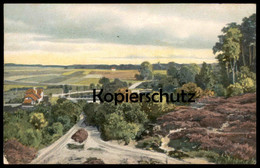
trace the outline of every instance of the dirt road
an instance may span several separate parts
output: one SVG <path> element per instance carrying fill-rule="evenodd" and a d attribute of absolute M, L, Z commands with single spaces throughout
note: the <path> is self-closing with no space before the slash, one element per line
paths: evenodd
<path fill-rule="evenodd" d="M 74 126 L 63 136 L 53 144 L 39 151 L 38 157 L 31 162 L 31 164 L 80 164 L 87 160 L 85 159 L 91 157 L 96 157 L 101 159 L 107 164 L 117 164 L 124 163 L 133 164 L 138 163 L 137 161 L 142 159 L 148 159 L 152 158 L 159 161 L 163 163 L 176 164 L 183 164 L 190 163 L 183 161 L 179 160 L 169 157 L 165 154 L 156 152 L 139 149 L 134 147 L 118 145 L 109 141 L 103 141 L 100 137 L 100 133 L 95 127 L 87 126 L 83 123 L 84 119 L 81 115 L 81 120 Z M 83 150 L 69 150 L 66 145 L 69 143 L 76 143 L 70 138 L 79 128 L 83 128 L 87 130 L 89 135 L 88 138 L 84 143 L 85 147 Z"/>

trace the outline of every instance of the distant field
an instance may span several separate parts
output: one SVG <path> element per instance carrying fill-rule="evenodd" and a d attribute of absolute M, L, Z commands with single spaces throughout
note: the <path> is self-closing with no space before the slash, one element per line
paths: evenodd
<path fill-rule="evenodd" d="M 5 85 L 4 92 L 12 88 L 18 88 L 30 86 L 32 87 L 35 86 L 58 85 L 68 84 L 69 85 L 80 85 L 78 86 L 90 85 L 91 83 L 98 84 L 99 78 L 106 77 L 110 79 L 110 81 L 115 80 L 113 79 L 118 78 L 121 80 L 133 83 L 136 82 L 135 75 L 140 73 L 136 70 L 116 70 L 116 71 L 97 69 L 71 69 L 57 68 L 35 67 L 4 67 L 4 75 Z M 157 72 L 163 73 L 161 70 Z"/>

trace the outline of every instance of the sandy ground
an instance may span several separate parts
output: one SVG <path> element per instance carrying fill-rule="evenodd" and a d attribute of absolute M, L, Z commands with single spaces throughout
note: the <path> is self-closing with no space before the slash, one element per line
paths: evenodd
<path fill-rule="evenodd" d="M 9 164 L 5 156 L 3 156 L 3 163 L 5 164 Z"/>
<path fill-rule="evenodd" d="M 87 160 L 85 159 L 91 157 L 96 157 L 101 159 L 107 164 L 118 164 L 123 163 L 134 164 L 138 163 L 137 161 L 142 159 L 148 159 L 152 158 L 166 164 L 166 159 L 169 164 L 185 164 L 190 162 L 181 161 L 177 159 L 171 158 L 164 154 L 156 152 L 139 149 L 131 146 L 125 146 L 119 145 L 114 142 L 104 141 L 100 138 L 100 133 L 95 127 L 87 126 L 83 123 L 83 117 L 77 124 L 70 129 L 67 133 L 54 143 L 48 147 L 45 148 L 39 151 L 37 158 L 32 161 L 31 164 L 80 164 Z M 87 130 L 89 135 L 86 141 L 82 143 L 86 146 L 83 150 L 69 150 L 66 145 L 69 143 L 77 143 L 70 138 L 79 128 L 83 128 Z"/>
<path fill-rule="evenodd" d="M 51 145 L 39 151 L 37 158 L 32 161 L 31 164 L 82 164 L 87 158 L 92 157 L 96 157 L 103 160 L 107 164 L 137 164 L 139 160 L 144 159 L 142 160 L 153 159 L 159 161 L 162 163 L 175 164 L 208 164 L 209 162 L 202 158 L 187 158 L 183 160 L 179 160 L 168 156 L 166 154 L 153 151 L 144 150 L 136 148 L 133 144 L 126 146 L 119 144 L 115 141 L 103 141 L 100 137 L 100 132 L 94 127 L 90 126 L 86 126 L 84 122 L 84 117 L 82 113 L 81 120 L 75 125 L 64 135 L 61 138 Z M 68 143 L 80 144 L 71 139 L 71 137 L 79 128 L 84 128 L 88 132 L 88 136 L 87 140 L 83 142 L 85 148 L 81 150 L 71 150 L 66 147 Z M 163 140 L 162 148 L 168 150 L 172 150 L 167 145 L 170 139 L 166 136 Z M 131 86 L 134 88 L 141 83 L 137 83 Z M 173 133 L 175 131 L 181 131 L 179 130 L 173 130 L 169 133 Z"/>

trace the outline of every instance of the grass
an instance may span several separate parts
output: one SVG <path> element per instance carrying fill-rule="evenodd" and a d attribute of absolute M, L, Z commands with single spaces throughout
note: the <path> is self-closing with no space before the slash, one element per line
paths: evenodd
<path fill-rule="evenodd" d="M 96 84 L 94 85 L 99 84 L 99 80 L 101 79 L 97 78 L 86 78 L 88 79 L 84 79 L 75 83 L 72 84 L 83 85 L 90 85 L 92 83 Z"/>
<path fill-rule="evenodd" d="M 37 87 L 41 87 L 46 88 L 46 86 L 40 86 L 26 85 L 14 85 L 4 84 L 4 90 L 5 92 L 8 91 L 13 88 L 28 88 Z"/>

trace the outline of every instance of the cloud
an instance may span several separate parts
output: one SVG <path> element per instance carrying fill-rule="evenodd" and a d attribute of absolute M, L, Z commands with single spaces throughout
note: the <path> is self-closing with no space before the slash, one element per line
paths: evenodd
<path fill-rule="evenodd" d="M 67 59 L 71 58 L 70 54 L 82 59 L 86 57 L 93 62 L 104 59 L 108 62 L 109 57 L 127 62 L 135 59 L 139 62 L 143 59 L 150 59 L 151 61 L 175 59 L 186 61 L 203 59 L 208 60 L 214 60 L 212 49 L 222 28 L 228 23 L 233 22 L 241 22 L 243 17 L 247 17 L 256 12 L 256 5 L 252 4 L 245 4 L 241 5 L 237 4 L 227 5 L 214 4 L 210 5 L 206 4 L 200 4 L 196 5 L 192 4 L 127 4 L 125 5 L 119 4 L 15 4 L 4 4 L 4 43 L 5 57 L 9 58 L 8 55 L 12 55 L 12 60 L 15 60 L 14 56 L 30 53 L 34 52 L 44 56 L 48 55 L 57 59 L 63 57 Z"/>
<path fill-rule="evenodd" d="M 49 36 L 54 39 L 91 39 L 99 42 L 103 42 L 123 44 L 129 44 L 166 45 L 178 47 L 201 48 L 208 48 L 213 46 L 222 27 L 227 23 L 227 19 L 222 19 L 232 16 L 232 12 L 239 15 L 243 9 L 239 7 L 235 8 L 228 7 L 221 5 L 201 5 L 152 5 L 99 5 L 5 5 L 4 15 L 5 19 L 5 32 L 27 32 L 40 34 Z M 224 11 L 226 13 L 226 17 L 222 17 Z M 233 18 L 238 17 L 234 14 Z M 214 21 L 211 17 L 216 18 Z M 190 42 L 195 40 L 196 43 Z M 228 12 L 229 9 L 234 9 Z M 221 15 L 220 18 L 216 16 Z M 230 20 L 235 21 L 230 18 Z"/>

